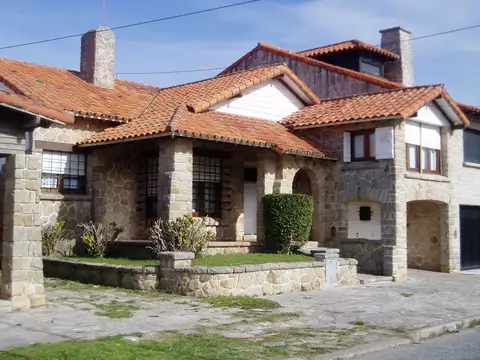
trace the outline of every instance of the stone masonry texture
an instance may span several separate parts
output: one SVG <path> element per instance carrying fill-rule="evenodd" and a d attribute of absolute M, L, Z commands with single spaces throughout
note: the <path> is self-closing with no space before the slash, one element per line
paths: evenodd
<path fill-rule="evenodd" d="M 8 156 L 5 166 L 5 196 L 3 226 L 3 245 L 1 290 L 1 297 L 10 300 L 12 309 L 20 309 L 45 305 L 43 278 L 43 273 L 39 199 L 41 164 L 41 153 L 35 152 L 30 155 L 20 154 Z"/>
<path fill-rule="evenodd" d="M 390 80 L 396 82 L 401 83 L 407 86 L 413 86 L 414 84 L 413 64 L 412 51 L 410 39 L 410 32 L 399 27 L 388 29 L 380 31 L 382 36 L 381 39 L 381 47 L 394 53 L 400 56 L 400 60 L 389 62 L 385 64 L 385 77 Z"/>
<path fill-rule="evenodd" d="M 81 43 L 81 62 L 80 66 L 81 76 L 86 80 L 98 86 L 109 88 L 114 87 L 115 39 L 114 33 L 106 27 L 101 26 L 92 30 L 82 36 Z"/>

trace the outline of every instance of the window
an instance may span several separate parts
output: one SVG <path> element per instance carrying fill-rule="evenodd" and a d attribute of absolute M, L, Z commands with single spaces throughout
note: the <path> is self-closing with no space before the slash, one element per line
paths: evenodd
<path fill-rule="evenodd" d="M 147 223 L 148 224 L 152 223 L 158 219 L 157 209 L 158 199 L 158 155 L 147 155 L 146 160 L 145 189 L 146 193 L 145 200 L 145 215 Z"/>
<path fill-rule="evenodd" d="M 373 212 L 370 206 L 359 206 L 359 220 L 362 221 L 371 221 Z"/>
<path fill-rule="evenodd" d="M 420 172 L 423 173 L 441 173 L 441 135 L 440 128 L 410 121 L 407 121 L 405 128 L 406 154 L 406 160 L 407 170 Z"/>
<path fill-rule="evenodd" d="M 464 131 L 464 162 L 479 163 L 480 165 L 480 131 L 477 131 L 468 129 Z"/>
<path fill-rule="evenodd" d="M 351 147 L 351 156 L 353 161 L 358 161 L 371 160 L 375 159 L 375 134 L 373 129 L 369 131 L 359 132 L 353 132 L 351 135 L 352 142 Z"/>
<path fill-rule="evenodd" d="M 203 156 L 194 156 L 193 161 L 193 209 L 194 215 L 198 216 L 221 217 L 221 159 L 219 158 Z"/>
<path fill-rule="evenodd" d="M 379 76 L 383 76 L 383 67 L 381 63 L 371 59 L 361 58 L 360 59 L 360 72 L 367 73 Z"/>
<path fill-rule="evenodd" d="M 44 192 L 74 193 L 85 193 L 85 185 L 86 163 L 85 154 L 50 151 L 43 151 L 42 160 L 42 181 L 41 186 Z"/>

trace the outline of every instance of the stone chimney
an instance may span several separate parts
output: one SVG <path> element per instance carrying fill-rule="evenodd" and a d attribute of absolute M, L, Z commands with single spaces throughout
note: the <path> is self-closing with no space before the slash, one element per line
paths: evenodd
<path fill-rule="evenodd" d="M 106 27 L 101 26 L 87 32 L 81 39 L 81 62 L 80 67 L 81 77 L 85 80 L 90 82 L 98 86 L 106 88 L 114 88 L 114 73 L 115 51 L 115 37 L 113 31 Z"/>
<path fill-rule="evenodd" d="M 410 32 L 399 27 L 395 27 L 379 31 L 381 34 L 381 47 L 386 50 L 390 51 L 400 56 L 399 60 L 386 63 L 384 69 L 385 77 L 390 80 L 396 82 L 401 83 L 407 86 L 413 86 L 414 82 L 412 51 L 410 39 Z"/>

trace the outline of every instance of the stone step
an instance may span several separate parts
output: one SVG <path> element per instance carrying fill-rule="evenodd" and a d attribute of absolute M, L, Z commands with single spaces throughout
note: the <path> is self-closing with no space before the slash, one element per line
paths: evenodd
<path fill-rule="evenodd" d="M 393 277 L 391 276 L 378 276 L 367 274 L 357 274 L 359 282 L 362 285 L 377 284 L 382 284 L 389 283 L 393 282 Z"/>

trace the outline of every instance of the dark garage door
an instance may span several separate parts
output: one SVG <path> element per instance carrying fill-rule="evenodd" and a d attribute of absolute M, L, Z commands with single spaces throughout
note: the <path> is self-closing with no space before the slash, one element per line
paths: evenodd
<path fill-rule="evenodd" d="M 463 269 L 480 268 L 480 207 L 476 206 L 460 206 L 460 230 L 461 252 L 461 268 Z"/>

